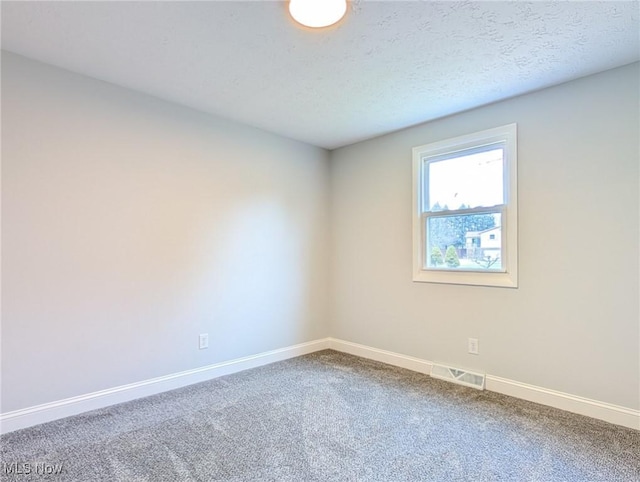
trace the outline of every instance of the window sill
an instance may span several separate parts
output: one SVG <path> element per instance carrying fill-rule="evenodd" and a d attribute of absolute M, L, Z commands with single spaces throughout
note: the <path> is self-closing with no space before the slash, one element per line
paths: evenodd
<path fill-rule="evenodd" d="M 413 280 L 415 282 L 467 285 L 493 287 L 518 288 L 518 283 L 516 273 L 500 272 L 442 271 L 434 271 L 420 270 L 414 273 Z"/>

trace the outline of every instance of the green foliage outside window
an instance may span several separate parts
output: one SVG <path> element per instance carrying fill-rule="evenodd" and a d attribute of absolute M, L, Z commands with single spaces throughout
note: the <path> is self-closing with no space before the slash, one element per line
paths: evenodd
<path fill-rule="evenodd" d="M 443 255 L 441 249 L 437 246 L 433 246 L 431 252 L 431 259 L 432 265 L 439 266 L 437 265 L 441 265 L 445 262 L 444 261 Z"/>
<path fill-rule="evenodd" d="M 450 268 L 455 268 L 460 266 L 459 258 L 456 250 L 454 246 L 450 245 L 447 249 L 445 255 L 445 261 L 446 265 Z"/>

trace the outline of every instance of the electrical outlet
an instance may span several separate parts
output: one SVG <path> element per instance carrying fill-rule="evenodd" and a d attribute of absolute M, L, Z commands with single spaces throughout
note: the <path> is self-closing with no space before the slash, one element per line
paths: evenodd
<path fill-rule="evenodd" d="M 208 334 L 200 334 L 199 337 L 199 349 L 207 349 L 209 345 L 209 343 Z"/>
<path fill-rule="evenodd" d="M 468 338 L 468 353 L 473 354 L 479 354 L 479 343 L 477 338 Z"/>

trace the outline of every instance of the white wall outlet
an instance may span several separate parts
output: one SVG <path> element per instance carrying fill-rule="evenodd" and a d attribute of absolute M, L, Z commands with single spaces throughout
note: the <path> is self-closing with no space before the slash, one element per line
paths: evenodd
<path fill-rule="evenodd" d="M 479 354 L 479 343 L 477 338 L 468 338 L 468 353 L 473 354 Z"/>
<path fill-rule="evenodd" d="M 207 349 L 209 345 L 209 341 L 208 334 L 200 334 L 199 337 L 199 349 Z"/>

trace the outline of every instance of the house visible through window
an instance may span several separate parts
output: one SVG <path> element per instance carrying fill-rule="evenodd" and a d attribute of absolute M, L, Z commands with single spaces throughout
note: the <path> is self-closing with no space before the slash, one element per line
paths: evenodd
<path fill-rule="evenodd" d="M 517 230 L 516 125 L 507 126 L 414 148 L 413 152 L 414 174 L 414 281 L 517 287 Z"/>

